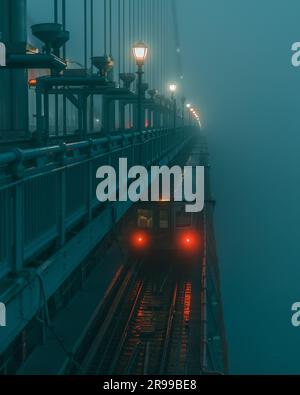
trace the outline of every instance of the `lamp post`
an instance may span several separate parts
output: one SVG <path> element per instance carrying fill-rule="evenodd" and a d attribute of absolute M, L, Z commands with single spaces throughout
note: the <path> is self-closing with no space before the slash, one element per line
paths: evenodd
<path fill-rule="evenodd" d="M 186 98 L 184 96 L 181 98 L 182 106 L 182 123 L 184 127 L 185 125 L 185 106 Z"/>
<path fill-rule="evenodd" d="M 144 73 L 143 68 L 148 52 L 148 48 L 146 44 L 141 41 L 138 41 L 133 47 L 133 53 L 138 69 L 136 73 L 137 73 L 138 79 L 137 83 L 138 89 L 138 131 L 142 131 L 142 78 Z"/>
<path fill-rule="evenodd" d="M 190 108 L 191 110 L 191 105 L 192 104 L 188 103 L 187 102 L 186 107 L 188 111 L 188 115 L 189 127 L 191 123 L 191 115 Z"/>
<path fill-rule="evenodd" d="M 174 130 L 176 129 L 176 125 L 177 107 L 176 102 L 175 93 L 177 90 L 177 85 L 175 83 L 171 83 L 169 86 L 169 89 L 171 93 L 171 98 L 173 103 L 174 119 Z"/>

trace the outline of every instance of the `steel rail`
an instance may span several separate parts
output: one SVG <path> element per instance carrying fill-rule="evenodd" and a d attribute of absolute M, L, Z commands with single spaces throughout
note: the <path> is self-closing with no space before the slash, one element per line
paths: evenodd
<path fill-rule="evenodd" d="M 91 345 L 82 363 L 81 370 L 81 374 L 88 373 L 92 373 L 96 374 L 101 367 L 105 358 L 106 354 L 102 355 L 101 359 L 98 363 L 95 371 L 91 372 L 91 368 L 96 357 L 101 344 L 103 344 L 107 338 L 107 333 L 110 326 L 114 317 L 120 312 L 120 306 L 122 299 L 124 299 L 126 294 L 129 294 L 132 288 L 131 283 L 135 284 L 135 279 L 137 275 L 137 271 L 133 269 L 128 272 L 125 278 L 118 291 L 116 296 L 113 301 L 108 313 L 97 335 Z M 107 344 L 106 349 L 108 348 L 109 344 Z"/>
<path fill-rule="evenodd" d="M 132 321 L 136 312 L 138 304 L 141 298 L 142 293 L 145 288 L 146 281 L 143 281 L 140 286 L 139 288 L 132 307 L 126 324 L 123 333 L 123 335 L 119 343 L 110 367 L 108 375 L 112 375 L 114 373 L 115 369 L 120 357 L 120 355 L 124 346 L 125 345 L 129 330 L 130 330 L 130 325 Z"/>
<path fill-rule="evenodd" d="M 202 373 L 205 373 L 208 367 L 207 364 L 208 347 L 207 324 L 207 228 L 206 213 L 204 209 L 203 218 L 203 235 L 204 243 L 202 264 L 201 283 L 201 363 L 201 367 Z"/>
<path fill-rule="evenodd" d="M 174 288 L 171 305 L 169 311 L 168 318 L 168 322 L 165 337 L 165 343 L 164 341 L 162 356 L 160 365 L 159 370 L 159 374 L 161 375 L 165 373 L 168 361 L 168 359 L 170 348 L 172 332 L 173 331 L 174 317 L 176 311 L 176 307 L 178 295 L 178 292 L 179 288 L 177 283 Z"/>

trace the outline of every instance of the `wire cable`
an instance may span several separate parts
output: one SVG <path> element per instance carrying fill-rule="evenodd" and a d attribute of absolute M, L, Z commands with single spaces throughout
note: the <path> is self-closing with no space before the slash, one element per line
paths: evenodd
<path fill-rule="evenodd" d="M 113 22 L 112 15 L 112 0 L 109 0 L 109 53 L 110 57 L 112 57 L 113 48 L 111 47 L 113 46 L 112 39 L 112 26 Z"/>
<path fill-rule="evenodd" d="M 104 54 L 106 57 L 107 53 L 107 0 L 104 0 L 104 11 L 103 9 L 104 17 Z"/>

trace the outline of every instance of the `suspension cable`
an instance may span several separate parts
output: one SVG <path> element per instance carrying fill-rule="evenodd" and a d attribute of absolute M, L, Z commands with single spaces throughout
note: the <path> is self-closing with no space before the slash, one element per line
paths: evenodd
<path fill-rule="evenodd" d="M 57 23 L 58 21 L 58 0 L 54 0 L 54 22 Z"/>
<path fill-rule="evenodd" d="M 125 55 L 126 37 L 125 38 L 126 30 L 126 23 L 125 4 L 125 0 L 122 0 L 122 4 L 123 18 L 123 67 L 122 71 L 125 72 L 126 66 L 125 64 L 126 60 Z"/>
<path fill-rule="evenodd" d="M 112 51 L 113 53 L 112 47 L 113 43 L 112 45 L 112 0 L 109 0 L 109 53 L 110 57 L 112 57 Z"/>
<path fill-rule="evenodd" d="M 66 0 L 62 0 L 62 20 L 63 30 L 66 30 Z M 66 42 L 63 46 L 63 58 L 66 59 Z"/>
<path fill-rule="evenodd" d="M 107 0 L 104 0 L 104 8 L 103 12 L 104 16 L 104 55 L 107 55 Z"/>
<path fill-rule="evenodd" d="M 179 30 L 178 14 L 177 5 L 177 1 L 175 0 L 173 1 L 172 2 L 172 9 L 173 17 L 174 25 L 173 23 L 174 28 L 174 32 L 176 51 L 177 64 L 179 77 L 182 78 L 183 76 L 182 60 L 181 51 L 180 39 Z"/>
<path fill-rule="evenodd" d="M 118 77 L 119 87 L 120 85 L 120 81 L 121 63 L 121 0 L 118 0 Z"/>
<path fill-rule="evenodd" d="M 87 69 L 87 57 L 88 59 L 87 50 L 87 15 L 87 0 L 84 0 L 84 67 L 86 71 Z"/>
<path fill-rule="evenodd" d="M 94 54 L 94 0 L 90 0 L 90 44 L 91 58 L 93 58 Z M 93 65 L 91 61 L 91 74 L 93 70 Z"/>

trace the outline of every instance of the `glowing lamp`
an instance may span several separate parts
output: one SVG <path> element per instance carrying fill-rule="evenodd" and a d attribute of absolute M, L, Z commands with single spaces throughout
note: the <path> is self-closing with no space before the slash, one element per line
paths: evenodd
<path fill-rule="evenodd" d="M 138 41 L 133 47 L 133 54 L 136 61 L 136 64 L 139 66 L 143 66 L 147 57 L 148 52 L 148 48 L 146 44 L 141 41 Z"/>
<path fill-rule="evenodd" d="M 29 87 L 35 87 L 37 84 L 37 79 L 30 79 L 28 82 Z"/>
<path fill-rule="evenodd" d="M 175 93 L 177 89 L 177 85 L 173 83 L 169 85 L 169 89 L 171 93 Z"/>

